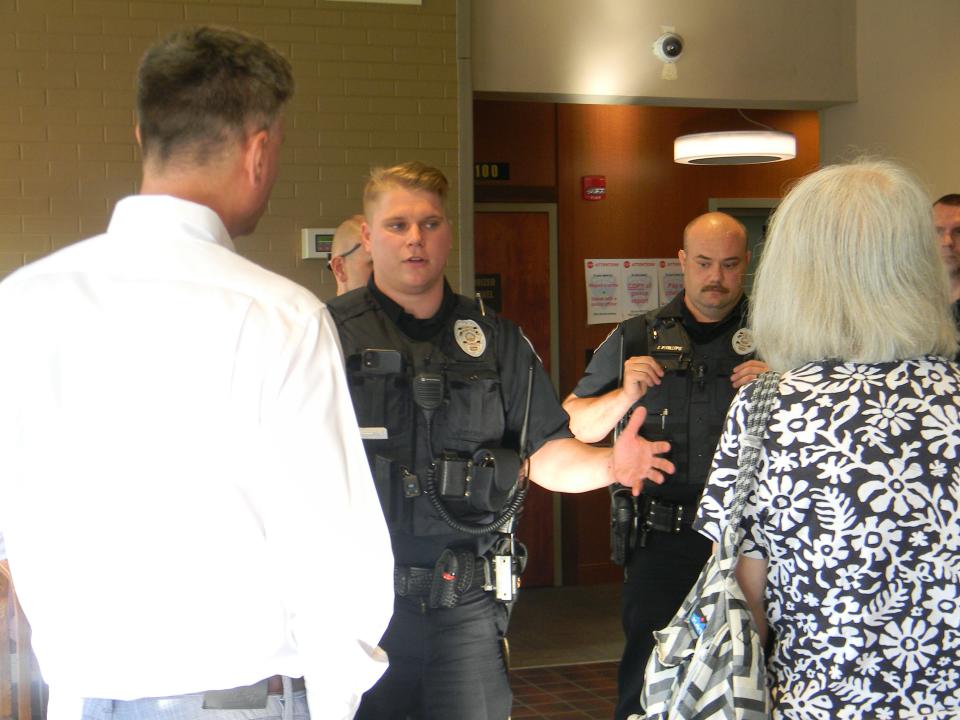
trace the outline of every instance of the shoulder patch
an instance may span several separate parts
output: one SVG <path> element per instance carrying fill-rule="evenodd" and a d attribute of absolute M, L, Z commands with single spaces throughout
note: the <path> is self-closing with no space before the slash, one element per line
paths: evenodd
<path fill-rule="evenodd" d="M 477 358 L 483 354 L 487 346 L 487 340 L 484 332 L 477 322 L 471 319 L 460 319 L 455 321 L 453 330 L 455 339 L 458 345 L 464 352 L 472 357 Z"/>

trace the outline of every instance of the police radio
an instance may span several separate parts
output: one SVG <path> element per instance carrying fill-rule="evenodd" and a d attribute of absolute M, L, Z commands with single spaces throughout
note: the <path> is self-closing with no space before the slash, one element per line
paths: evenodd
<path fill-rule="evenodd" d="M 480 448 L 468 459 L 456 453 L 442 453 L 434 462 L 425 484 L 425 493 L 438 516 L 454 530 L 473 536 L 495 533 L 500 535 L 489 554 L 481 558 L 484 569 L 483 589 L 494 593 L 496 601 L 511 605 L 519 591 L 521 575 L 526 565 L 526 548 L 514 538 L 514 522 L 523 504 L 529 488 L 526 446 L 532 391 L 534 367 L 532 362 L 528 369 L 528 381 L 523 420 L 519 441 L 519 453 L 505 448 Z M 428 445 L 432 447 L 431 430 L 433 412 L 443 398 L 442 376 L 420 373 L 414 377 L 414 403 L 423 411 L 426 420 Z M 487 515 L 496 513 L 489 523 L 474 523 L 455 517 L 448 505 L 455 502 Z"/>
<path fill-rule="evenodd" d="M 528 383 L 524 416 L 520 437 L 520 453 L 504 448 L 481 448 L 468 458 L 462 457 L 459 453 L 443 452 L 435 460 L 426 482 L 425 492 L 439 517 L 455 530 L 471 535 L 480 535 L 501 531 L 509 531 L 509 526 L 522 506 L 528 490 L 525 451 L 532 390 L 533 364 L 528 369 Z M 431 434 L 433 413 L 442 401 L 444 392 L 442 375 L 422 372 L 413 378 L 413 397 L 415 405 L 424 412 L 427 428 L 428 445 L 432 447 Z M 486 523 L 474 523 L 455 517 L 448 505 L 451 501 L 483 514 L 496 513 L 494 519 Z"/>

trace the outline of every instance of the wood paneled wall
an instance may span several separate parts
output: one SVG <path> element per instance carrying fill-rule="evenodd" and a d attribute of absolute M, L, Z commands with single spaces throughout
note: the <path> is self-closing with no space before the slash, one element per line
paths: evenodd
<path fill-rule="evenodd" d="M 819 153 L 819 125 L 816 111 L 748 111 L 751 118 L 798 136 L 798 155 L 795 160 L 765 165 L 710 167 L 677 165 L 672 160 L 673 139 L 678 135 L 698 131 L 747 128 L 734 110 L 618 105 L 557 104 L 480 100 L 475 103 L 475 158 L 479 161 L 510 162 L 510 180 L 476 182 L 476 199 L 504 202 L 543 201 L 551 194 L 557 203 L 559 224 L 559 363 L 561 397 L 569 393 L 584 371 L 586 351 L 599 344 L 614 325 L 587 325 L 583 260 L 590 257 L 674 257 L 681 246 L 683 228 L 694 217 L 707 211 L 709 198 L 779 198 L 792 181 L 817 168 Z M 566 585 L 614 580 L 620 571 L 608 562 L 608 506 L 606 490 L 563 498 L 564 576 Z M 582 201 L 580 188 L 583 175 L 604 175 L 607 182 L 607 198 L 601 201 Z"/>

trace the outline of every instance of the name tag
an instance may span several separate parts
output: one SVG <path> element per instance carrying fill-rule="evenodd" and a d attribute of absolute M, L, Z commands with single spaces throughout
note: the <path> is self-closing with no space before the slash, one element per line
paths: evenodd
<path fill-rule="evenodd" d="M 364 440 L 384 440 L 388 439 L 388 433 L 386 427 L 361 427 L 360 430 L 361 438 Z"/>

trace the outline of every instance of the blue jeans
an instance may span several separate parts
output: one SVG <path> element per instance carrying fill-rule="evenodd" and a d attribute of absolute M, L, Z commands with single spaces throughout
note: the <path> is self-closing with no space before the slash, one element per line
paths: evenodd
<path fill-rule="evenodd" d="M 310 720 L 305 691 L 292 691 L 289 687 L 289 679 L 284 679 L 284 694 L 271 694 L 267 696 L 267 706 L 262 709 L 202 709 L 204 693 L 191 694 L 159 698 L 145 698 L 127 701 L 103 699 L 84 699 L 83 720 Z"/>

